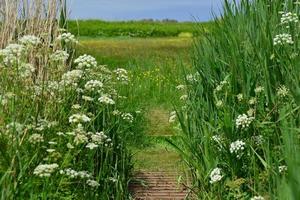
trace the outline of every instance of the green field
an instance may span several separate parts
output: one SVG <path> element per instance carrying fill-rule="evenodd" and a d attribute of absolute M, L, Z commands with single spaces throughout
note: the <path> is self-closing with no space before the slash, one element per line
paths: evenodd
<path fill-rule="evenodd" d="M 79 20 L 77 21 L 68 21 L 68 30 L 75 35 L 79 36 L 92 37 L 141 37 L 175 37 L 179 36 L 186 37 L 194 36 L 198 35 L 198 28 L 203 27 L 207 30 L 209 30 L 211 26 L 210 22 L 205 23 L 183 22 L 174 22 L 140 21 L 112 21 L 112 22 L 97 20 Z"/>
<path fill-rule="evenodd" d="M 145 39 L 135 38 L 85 38 L 81 39 L 79 47 L 78 54 L 86 53 L 94 56 L 100 64 L 108 65 L 109 68 L 114 69 L 120 67 L 122 67 L 130 71 L 132 87 L 128 89 L 128 94 L 135 104 L 140 104 L 158 106 L 165 106 L 170 109 L 174 103 L 177 104 L 180 96 L 175 87 L 183 82 L 182 81 L 184 69 L 189 70 L 191 67 L 191 63 L 190 48 L 192 44 L 192 38 L 180 38 L 149 38 Z"/>

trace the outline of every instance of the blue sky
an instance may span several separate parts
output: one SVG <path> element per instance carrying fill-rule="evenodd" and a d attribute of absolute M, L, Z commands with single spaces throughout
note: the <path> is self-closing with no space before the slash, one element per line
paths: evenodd
<path fill-rule="evenodd" d="M 221 0 L 69 0 L 70 17 L 73 19 L 93 19 L 116 20 L 129 20 L 150 18 L 157 19 L 162 19 L 166 18 L 175 19 L 181 21 L 192 21 L 194 16 L 200 21 L 206 21 L 212 19 L 212 12 L 218 14 L 221 7 Z"/>

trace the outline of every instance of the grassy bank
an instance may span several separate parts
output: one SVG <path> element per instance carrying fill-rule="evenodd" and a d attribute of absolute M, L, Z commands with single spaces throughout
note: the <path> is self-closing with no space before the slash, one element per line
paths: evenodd
<path fill-rule="evenodd" d="M 300 101 L 299 56 L 299 5 L 291 0 L 275 0 L 271 2 L 243 0 L 238 2 L 226 1 L 221 21 L 215 21 L 214 30 L 198 39 L 194 49 L 193 66 L 196 72 L 193 76 L 187 77 L 185 84 L 188 89 L 188 96 L 185 109 L 179 108 L 178 116 L 182 129 L 181 139 L 176 141 L 170 141 L 182 156 L 189 168 L 194 180 L 193 190 L 197 193 L 199 199 L 219 200 L 228 199 L 249 199 L 253 200 L 276 199 L 300 199 L 299 156 L 300 142 L 299 120 L 300 116 Z"/>

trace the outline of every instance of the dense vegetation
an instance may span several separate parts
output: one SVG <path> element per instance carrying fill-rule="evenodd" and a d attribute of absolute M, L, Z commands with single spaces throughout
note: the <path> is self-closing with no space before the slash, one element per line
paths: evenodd
<path fill-rule="evenodd" d="M 114 37 L 118 36 L 135 37 L 176 37 L 180 35 L 185 36 L 190 36 L 198 34 L 197 29 L 197 23 L 189 22 L 176 22 L 136 21 L 115 21 L 111 22 L 98 20 L 84 20 L 72 21 L 72 20 L 68 22 L 68 30 L 75 35 L 79 36 L 92 37 Z M 208 30 L 210 26 L 210 22 L 205 23 L 201 23 L 201 25 L 204 25 Z"/>
<path fill-rule="evenodd" d="M 196 41 L 193 58 L 193 63 L 196 73 L 187 75 L 185 84 L 180 87 L 185 88 L 187 101 L 184 108 L 177 108 L 182 131 L 181 140 L 169 141 L 178 151 L 189 167 L 194 183 L 192 189 L 198 195 L 198 199 L 242 199 L 261 200 L 266 199 L 293 200 L 300 199 L 300 192 L 299 188 L 300 180 L 300 161 L 299 157 L 300 149 L 300 81 L 299 32 L 299 4 L 291 0 L 256 1 L 244 0 L 232 4 L 225 0 L 224 13 L 219 21 L 214 22 L 214 30 L 205 34 Z"/>

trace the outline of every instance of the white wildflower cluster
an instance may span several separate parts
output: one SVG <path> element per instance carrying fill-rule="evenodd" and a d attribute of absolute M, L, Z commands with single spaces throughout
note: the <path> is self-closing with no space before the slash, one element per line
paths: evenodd
<path fill-rule="evenodd" d="M 252 138 L 254 142 L 255 145 L 262 145 L 265 140 L 264 139 L 262 135 L 256 135 L 258 136 L 253 136 Z"/>
<path fill-rule="evenodd" d="M 77 178 L 86 179 L 84 178 L 88 179 L 92 177 L 87 171 L 77 171 L 70 168 L 66 168 L 68 169 L 61 170 L 58 172 L 62 175 L 65 175 L 69 177 L 70 178 Z"/>
<path fill-rule="evenodd" d="M 19 39 L 19 42 L 23 45 L 27 47 L 34 47 L 40 44 L 41 44 L 41 42 L 40 38 L 37 37 L 32 35 L 27 35 L 23 36 L 23 37 Z"/>
<path fill-rule="evenodd" d="M 175 121 L 177 116 L 176 111 L 172 111 L 169 116 L 169 123 L 174 123 Z"/>
<path fill-rule="evenodd" d="M 78 42 L 73 34 L 69 33 L 63 33 L 57 37 L 58 42 L 59 41 L 62 41 L 66 43 L 72 43 L 77 44 Z"/>
<path fill-rule="evenodd" d="M 87 148 L 91 150 L 95 149 L 99 147 L 100 146 L 94 143 L 89 143 L 86 145 L 86 149 Z"/>
<path fill-rule="evenodd" d="M 133 114 L 128 113 L 125 113 L 121 114 L 122 119 L 128 122 L 132 123 L 134 119 L 135 118 L 131 115 Z"/>
<path fill-rule="evenodd" d="M 38 176 L 41 177 L 50 177 L 52 173 L 54 173 L 57 168 L 59 167 L 58 164 L 54 163 L 52 164 L 41 164 L 37 166 L 34 170 L 33 174 Z"/>
<path fill-rule="evenodd" d="M 236 120 L 236 127 L 239 128 L 244 129 L 249 127 L 252 122 L 255 118 L 254 117 L 250 117 L 245 114 L 241 114 L 243 115 L 238 115 L 237 119 Z"/>
<path fill-rule="evenodd" d="M 243 152 L 245 148 L 246 143 L 241 140 L 237 140 L 237 141 L 231 143 L 230 146 L 230 153 L 235 154 L 236 154 L 237 158 L 241 158 L 241 157 L 243 154 Z"/>
<path fill-rule="evenodd" d="M 62 75 L 62 79 L 61 84 L 67 86 L 72 86 L 77 87 L 79 81 L 83 76 L 83 71 L 81 70 L 71 70 L 73 71 L 69 71 Z"/>
<path fill-rule="evenodd" d="M 211 171 L 210 176 L 210 182 L 211 184 L 221 181 L 221 180 L 223 177 L 221 173 L 221 169 L 219 168 L 215 168 Z"/>
<path fill-rule="evenodd" d="M 95 100 L 92 98 L 92 97 L 83 95 L 82 98 L 84 101 L 91 102 Z"/>
<path fill-rule="evenodd" d="M 72 109 L 77 110 L 78 110 L 82 107 L 81 106 L 80 104 L 73 104 L 72 107 Z"/>
<path fill-rule="evenodd" d="M 107 147 L 108 146 L 112 146 L 113 144 L 112 145 L 112 141 L 103 131 L 101 132 L 96 132 L 95 134 L 91 135 L 91 139 L 94 144 L 99 145 L 103 145 Z"/>
<path fill-rule="evenodd" d="M 33 65 L 29 63 L 23 63 L 19 65 L 18 68 L 18 72 L 20 76 L 20 77 L 24 78 L 28 78 L 32 76 L 32 75 L 35 71 L 35 69 Z"/>
<path fill-rule="evenodd" d="M 281 20 L 280 20 L 282 25 L 286 25 L 290 23 L 298 23 L 299 19 L 297 14 L 295 13 L 290 12 L 286 12 L 282 14 Z"/>
<path fill-rule="evenodd" d="M 20 60 L 23 55 L 25 51 L 25 47 L 23 45 L 17 44 L 10 44 L 4 49 L 0 50 L 0 57 L 3 57 L 3 61 L 5 65 L 12 65 L 16 64 Z"/>
<path fill-rule="evenodd" d="M 97 182 L 97 181 L 89 179 L 88 181 L 87 179 L 87 183 L 86 181 L 87 185 L 88 185 L 92 187 L 97 187 L 101 185 Z"/>
<path fill-rule="evenodd" d="M 247 111 L 247 115 L 250 117 L 253 117 L 255 115 L 256 111 L 255 109 L 251 108 Z"/>
<path fill-rule="evenodd" d="M 112 115 L 117 116 L 121 115 L 122 113 L 118 110 L 114 110 L 112 113 Z"/>
<path fill-rule="evenodd" d="M 223 142 L 222 141 L 222 137 L 219 135 L 213 135 L 211 138 L 214 142 L 219 143 Z"/>
<path fill-rule="evenodd" d="M 248 105 L 254 105 L 258 102 L 257 101 L 256 97 L 252 97 L 250 98 L 248 103 L 250 104 Z"/>
<path fill-rule="evenodd" d="M 96 91 L 100 90 L 103 86 L 103 83 L 101 81 L 95 80 L 91 80 L 89 81 L 84 85 L 86 86 L 84 86 L 87 91 Z"/>
<path fill-rule="evenodd" d="M 216 103 L 216 107 L 220 108 L 223 107 L 224 104 L 222 100 L 217 100 Z"/>
<path fill-rule="evenodd" d="M 293 44 L 294 44 L 294 42 L 291 35 L 287 33 L 282 33 L 284 34 L 280 34 L 276 35 L 274 39 L 273 38 L 273 43 L 275 46 L 278 45 Z"/>
<path fill-rule="evenodd" d="M 39 143 L 44 142 L 44 139 L 42 135 L 40 134 L 33 134 L 29 137 L 28 141 L 33 144 L 35 144 Z"/>
<path fill-rule="evenodd" d="M 183 90 L 187 87 L 184 85 L 179 85 L 175 87 L 177 88 L 175 89 L 179 90 Z"/>
<path fill-rule="evenodd" d="M 74 114 L 69 117 L 69 122 L 72 123 L 84 123 L 89 122 L 91 121 L 91 117 L 90 119 L 87 115 L 78 113 L 79 114 Z"/>
<path fill-rule="evenodd" d="M 39 118 L 37 122 L 37 123 L 32 124 L 28 125 L 27 124 L 27 128 L 32 130 L 41 132 L 42 131 L 48 128 L 56 127 L 55 126 L 59 123 L 56 121 L 49 121 L 46 119 L 41 119 Z"/>
<path fill-rule="evenodd" d="M 89 55 L 84 54 L 84 55 L 81 56 L 74 60 L 74 63 L 77 64 L 78 68 L 80 69 L 89 68 L 93 68 L 97 67 L 97 62 L 95 58 Z"/>
<path fill-rule="evenodd" d="M 264 91 L 264 87 L 260 86 L 259 86 L 255 88 L 254 92 L 257 94 L 258 94 Z"/>
<path fill-rule="evenodd" d="M 74 138 L 74 144 L 77 145 L 84 144 L 88 142 L 88 138 L 85 134 L 81 133 L 77 133 Z"/>
<path fill-rule="evenodd" d="M 23 132 L 24 126 L 24 125 L 17 122 L 12 122 L 6 125 L 6 129 L 9 131 L 14 131 L 20 134 Z"/>
<path fill-rule="evenodd" d="M 240 103 L 243 99 L 244 99 L 243 94 L 242 95 L 241 93 L 237 95 L 237 98 Z"/>
<path fill-rule="evenodd" d="M 228 82 L 225 78 L 225 80 L 221 81 L 217 86 L 215 89 L 215 92 L 217 92 L 221 91 L 226 84 L 228 84 Z"/>
<path fill-rule="evenodd" d="M 278 167 L 278 169 L 279 173 L 283 173 L 287 171 L 288 169 L 286 165 L 282 165 Z"/>
<path fill-rule="evenodd" d="M 98 97 L 98 101 L 103 104 L 108 105 L 114 105 L 115 103 L 115 101 L 110 97 L 111 96 L 107 94 L 103 94 L 99 99 Z"/>
<path fill-rule="evenodd" d="M 182 95 L 180 98 L 180 100 L 185 101 L 188 99 L 188 95 Z"/>
<path fill-rule="evenodd" d="M 277 89 L 277 96 L 281 97 L 282 98 L 288 96 L 289 92 L 289 90 L 286 86 L 282 85 L 280 85 Z"/>
<path fill-rule="evenodd" d="M 114 71 L 115 75 L 116 73 L 116 79 L 122 83 L 124 84 L 128 84 L 129 80 L 128 76 L 128 72 L 124 69 L 123 68 L 119 68 L 115 70 Z"/>
<path fill-rule="evenodd" d="M 194 74 L 189 74 L 186 76 L 186 80 L 191 83 L 197 82 L 199 79 L 200 74 L 197 72 Z"/>
<path fill-rule="evenodd" d="M 65 62 L 69 57 L 69 55 L 66 51 L 62 50 L 57 50 L 52 54 L 50 56 L 50 60 L 56 62 Z"/>
<path fill-rule="evenodd" d="M 250 199 L 251 200 L 265 200 L 265 198 L 261 196 L 255 196 Z"/>

